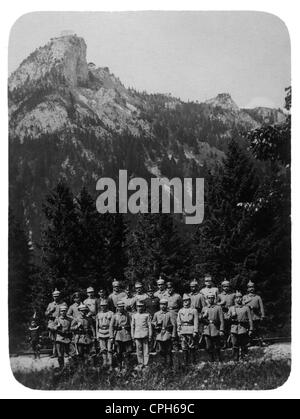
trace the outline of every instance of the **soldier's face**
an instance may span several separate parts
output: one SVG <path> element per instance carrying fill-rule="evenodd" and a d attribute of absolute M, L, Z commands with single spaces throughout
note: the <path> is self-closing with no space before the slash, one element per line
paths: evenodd
<path fill-rule="evenodd" d="M 212 280 L 210 278 L 206 278 L 208 279 L 205 279 L 205 283 L 206 287 L 210 288 L 212 285 Z"/>
<path fill-rule="evenodd" d="M 125 291 L 128 298 L 131 294 L 131 290 L 127 288 Z"/>
<path fill-rule="evenodd" d="M 139 287 L 134 288 L 136 289 L 136 293 L 140 295 L 141 293 L 142 295 L 142 289 L 143 288 Z"/>
<path fill-rule="evenodd" d="M 78 304 L 80 302 L 80 298 L 78 297 L 74 297 L 74 302 Z"/>
<path fill-rule="evenodd" d="M 94 299 L 94 292 L 88 292 L 87 294 L 88 298 L 92 299 L 93 297 Z"/>
<path fill-rule="evenodd" d="M 117 293 L 119 292 L 119 286 L 114 286 L 113 290 Z"/>
<path fill-rule="evenodd" d="M 148 293 L 149 296 L 152 297 L 153 297 L 154 293 L 153 290 L 149 290 Z"/>
<path fill-rule="evenodd" d="M 143 309 L 143 306 L 137 306 L 137 311 L 138 313 L 142 313 Z"/>
<path fill-rule="evenodd" d="M 208 297 L 208 301 L 210 305 L 213 305 L 214 303 L 215 298 L 213 297 Z"/>
<path fill-rule="evenodd" d="M 64 310 L 62 311 L 61 312 L 61 317 L 65 318 L 66 316 L 66 311 Z"/>
<path fill-rule="evenodd" d="M 168 285 L 167 287 L 167 291 L 168 289 L 169 294 L 172 294 L 174 290 L 173 286 L 172 285 Z"/>
<path fill-rule="evenodd" d="M 195 293 L 197 289 L 196 285 L 190 285 L 190 289 L 192 293 Z"/>
<path fill-rule="evenodd" d="M 163 291 L 165 289 L 165 285 L 163 284 L 158 284 L 158 287 L 159 291 Z"/>
<path fill-rule="evenodd" d="M 160 304 L 160 309 L 165 312 L 167 311 L 167 304 Z"/>
<path fill-rule="evenodd" d="M 183 301 L 183 305 L 186 309 L 187 308 L 190 306 L 190 300 L 185 300 Z"/>
<path fill-rule="evenodd" d="M 53 297 L 54 302 L 57 302 L 59 298 L 60 297 L 56 295 L 54 296 Z"/>
<path fill-rule="evenodd" d="M 240 305 L 242 304 L 242 298 L 243 297 L 239 296 L 237 297 L 236 298 L 236 303 Z"/>
<path fill-rule="evenodd" d="M 104 290 L 99 290 L 99 294 L 100 298 L 104 298 L 105 294 Z"/>
<path fill-rule="evenodd" d="M 223 290 L 227 293 L 229 290 L 229 286 L 225 285 L 223 286 Z"/>
<path fill-rule="evenodd" d="M 249 287 L 248 290 L 249 293 L 254 293 L 255 290 L 254 287 Z"/>

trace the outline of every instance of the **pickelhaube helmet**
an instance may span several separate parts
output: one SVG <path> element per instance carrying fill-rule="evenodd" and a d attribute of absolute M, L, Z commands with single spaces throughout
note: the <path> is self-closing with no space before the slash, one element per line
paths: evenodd
<path fill-rule="evenodd" d="M 143 286 L 141 282 L 136 282 L 135 284 L 135 288 L 142 288 Z"/>
<path fill-rule="evenodd" d="M 158 280 L 157 279 L 157 284 L 160 285 L 164 285 L 165 284 L 165 280 L 160 276 Z"/>
<path fill-rule="evenodd" d="M 222 283 L 221 285 L 224 286 L 230 286 L 230 282 L 229 281 L 225 279 Z"/>
<path fill-rule="evenodd" d="M 112 286 L 115 287 L 120 286 L 120 282 L 115 279 L 114 279 L 112 283 Z"/>
<path fill-rule="evenodd" d="M 161 306 L 163 304 L 168 304 L 168 300 L 164 298 L 163 297 L 160 301 Z"/>
<path fill-rule="evenodd" d="M 183 301 L 191 300 L 191 298 L 188 294 L 184 294 L 183 297 Z"/>
<path fill-rule="evenodd" d="M 60 311 L 67 311 L 68 308 L 67 304 L 62 304 L 61 306 L 60 304 L 60 308 L 59 306 Z"/>
<path fill-rule="evenodd" d="M 194 279 L 190 282 L 190 286 L 198 286 L 198 281 L 195 279 Z"/>
<path fill-rule="evenodd" d="M 94 292 L 94 288 L 93 287 L 89 287 L 88 289 L 87 287 L 87 293 L 91 293 Z"/>
<path fill-rule="evenodd" d="M 241 292 L 240 291 L 236 291 L 235 296 L 235 298 L 242 297 L 243 296 Z"/>
<path fill-rule="evenodd" d="M 247 285 L 248 288 L 254 288 L 255 286 L 255 284 L 250 280 Z"/>

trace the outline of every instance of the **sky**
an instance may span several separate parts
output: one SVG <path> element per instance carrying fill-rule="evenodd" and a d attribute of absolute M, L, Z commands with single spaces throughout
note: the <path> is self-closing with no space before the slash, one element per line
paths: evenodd
<path fill-rule="evenodd" d="M 21 16 L 11 29 L 9 47 L 9 74 L 17 68 L 23 59 L 37 48 L 47 43 L 51 37 L 57 37 L 65 30 L 71 30 L 85 39 L 87 46 L 87 60 L 101 67 L 108 67 L 122 82 L 125 86 L 150 93 L 169 93 L 185 101 L 204 101 L 213 97 L 220 93 L 230 93 L 235 102 L 241 107 L 253 107 L 257 106 L 280 107 L 284 105 L 285 87 L 290 86 L 290 41 L 288 31 L 283 21 L 274 15 L 258 12 L 158 12 L 36 12 Z"/>

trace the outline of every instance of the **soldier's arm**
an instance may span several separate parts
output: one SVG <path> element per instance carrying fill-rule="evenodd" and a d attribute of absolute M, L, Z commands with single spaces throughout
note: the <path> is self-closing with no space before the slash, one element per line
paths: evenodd
<path fill-rule="evenodd" d="M 157 314 L 155 313 L 152 320 L 152 324 L 155 328 L 157 324 Z"/>
<path fill-rule="evenodd" d="M 180 331 L 181 327 L 181 319 L 180 312 L 179 310 L 177 317 L 177 330 Z"/>
<path fill-rule="evenodd" d="M 90 329 L 92 332 L 93 337 L 95 340 L 96 336 L 96 333 L 95 328 L 93 324 L 93 321 L 91 321 L 90 324 Z"/>
<path fill-rule="evenodd" d="M 134 338 L 135 326 L 135 316 L 133 315 L 131 319 L 131 333 L 132 339 Z"/>
<path fill-rule="evenodd" d="M 152 339 L 152 329 L 151 316 L 152 315 L 148 314 L 148 327 L 149 335 L 149 339 Z"/>
<path fill-rule="evenodd" d="M 113 315 L 110 322 L 109 329 L 109 333 L 110 339 L 114 339 L 114 329 L 115 319 L 115 315 Z"/>

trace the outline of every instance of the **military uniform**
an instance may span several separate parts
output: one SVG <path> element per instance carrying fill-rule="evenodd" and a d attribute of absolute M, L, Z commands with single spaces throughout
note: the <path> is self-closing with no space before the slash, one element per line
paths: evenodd
<path fill-rule="evenodd" d="M 224 332 L 224 319 L 223 312 L 220 306 L 213 304 L 214 305 L 209 305 L 203 308 L 201 315 L 201 320 L 204 326 L 203 329 L 203 335 L 205 339 L 206 349 L 212 361 L 216 360 L 215 359 L 215 355 L 217 355 L 220 361 L 220 332 Z"/>
<path fill-rule="evenodd" d="M 79 317 L 80 317 L 80 313 L 79 309 L 80 303 L 73 303 L 69 308 L 67 312 L 67 317 L 71 320 L 73 320 Z"/>
<path fill-rule="evenodd" d="M 136 300 L 134 296 L 130 297 L 127 296 L 121 300 L 125 303 L 125 310 L 130 313 L 132 313 L 136 310 L 135 309 Z"/>
<path fill-rule="evenodd" d="M 76 351 L 78 356 L 82 359 L 91 354 L 91 351 L 94 347 L 95 332 L 94 323 L 91 317 L 85 316 L 81 314 L 81 316 L 73 320 L 71 325 L 71 329 L 74 333 L 74 340 Z M 82 311 L 89 312 L 89 309 L 83 305 L 81 305 L 78 310 Z"/>
<path fill-rule="evenodd" d="M 114 313 L 114 314 L 111 320 L 109 331 L 110 338 L 115 344 L 115 348 L 118 358 L 120 368 L 122 368 L 124 361 L 128 363 L 128 356 L 131 351 L 132 347 L 131 342 L 132 342 L 131 333 L 131 317 L 128 312 L 124 311 L 123 313 L 121 312 Z M 119 300 L 118 305 L 123 304 Z M 124 302 L 122 307 L 125 307 Z"/>
<path fill-rule="evenodd" d="M 161 290 L 157 290 L 154 294 L 154 296 L 158 298 L 160 300 L 166 297 L 167 291 L 166 289 L 162 291 Z"/>
<path fill-rule="evenodd" d="M 152 319 L 154 315 L 158 310 L 159 312 L 160 304 L 159 306 L 160 301 L 158 298 L 153 295 L 152 297 L 148 295 L 147 294 L 147 298 L 144 301 L 145 310 L 150 314 L 150 315 Z"/>
<path fill-rule="evenodd" d="M 108 307 L 110 311 L 116 312 L 117 305 L 119 301 L 124 300 L 126 297 L 126 293 L 124 292 L 116 292 L 114 291 L 109 295 L 108 300 Z"/>
<path fill-rule="evenodd" d="M 140 367 L 146 367 L 149 362 L 149 342 L 152 338 L 152 330 L 151 317 L 149 313 L 144 312 L 142 313 L 137 312 L 132 316 L 131 329 L 131 334 L 136 343 L 137 357 L 138 363 Z M 136 304 L 141 305 L 141 301 Z"/>
<path fill-rule="evenodd" d="M 56 332 L 56 348 L 58 356 L 58 360 L 60 368 L 64 368 L 64 358 L 65 354 L 69 355 L 69 348 L 71 341 L 71 334 L 70 329 L 71 323 L 69 319 L 60 315 L 54 322 L 53 324 L 53 328 Z"/>
<path fill-rule="evenodd" d="M 243 297 L 243 304 L 244 304 L 250 308 L 253 324 L 253 337 L 258 339 L 261 345 L 263 345 L 263 340 L 261 336 L 260 326 L 265 317 L 265 312 L 263 302 L 261 297 L 253 292 L 250 292 Z M 253 283 L 250 282 L 248 285 Z"/>
<path fill-rule="evenodd" d="M 112 342 L 110 338 L 109 329 L 112 318 L 114 314 L 112 311 L 102 311 L 104 312 L 98 311 L 96 318 L 96 334 L 99 344 L 100 349 L 100 353 L 103 358 L 103 365 L 104 367 L 108 366 L 112 367 Z"/>
<path fill-rule="evenodd" d="M 234 305 L 235 301 L 235 295 L 234 293 L 222 291 L 219 295 L 218 298 L 218 305 L 222 308 L 224 316 L 224 332 L 225 336 L 224 340 L 223 349 L 225 349 L 229 343 L 230 337 L 230 323 L 228 315 L 229 308 Z"/>
<path fill-rule="evenodd" d="M 239 354 L 240 348 L 242 358 L 247 352 L 248 336 L 248 332 L 253 330 L 253 323 L 251 313 L 249 307 L 242 305 L 235 304 L 229 308 L 228 316 L 230 320 L 231 324 L 231 338 L 233 347 L 233 351 L 237 360 L 239 360 Z"/>
<path fill-rule="evenodd" d="M 48 306 L 46 310 L 45 315 L 48 320 L 48 323 L 49 337 L 52 342 L 53 346 L 53 350 L 52 357 L 55 357 L 57 353 L 56 348 L 56 334 L 54 330 L 53 329 L 53 324 L 55 320 L 59 315 L 61 306 L 65 306 L 67 304 L 64 302 L 52 301 Z M 58 297 L 60 296 L 60 292 L 56 289 L 53 293 L 52 295 Z"/>
<path fill-rule="evenodd" d="M 185 353 L 186 359 L 186 363 L 190 362 L 189 361 L 189 356 L 188 352 L 193 351 L 196 349 L 195 342 L 195 338 L 199 331 L 199 316 L 198 312 L 195 308 L 189 307 L 184 307 L 179 310 L 177 320 L 177 328 L 181 343 L 181 348 Z M 189 302 L 191 297 L 185 297 L 185 299 L 189 298 Z"/>
<path fill-rule="evenodd" d="M 39 326 L 35 324 L 31 324 L 30 328 L 29 326 L 30 340 L 31 346 L 34 353 L 34 357 L 35 359 L 40 358 L 40 347 L 41 349 L 40 340 L 40 328 Z"/>
<path fill-rule="evenodd" d="M 172 366 L 173 364 L 172 349 L 172 339 L 175 339 L 176 335 L 176 325 L 170 313 L 171 312 L 160 310 L 154 314 L 152 322 L 153 327 L 156 334 L 155 338 L 157 345 L 157 352 L 161 354 L 166 362 L 167 364 L 169 359 L 169 365 Z M 167 305 L 167 300 L 165 300 L 165 301 Z"/>
<path fill-rule="evenodd" d="M 97 299 L 95 298 L 88 298 L 84 300 L 83 304 L 87 306 L 89 310 L 88 317 L 92 317 L 95 320 L 97 312 L 97 306 L 96 308 L 97 303 Z"/>
<path fill-rule="evenodd" d="M 208 295 L 213 294 L 215 297 L 215 301 L 219 300 L 218 299 L 219 291 L 217 287 L 203 287 L 200 292 L 204 297 L 204 301 L 206 306 L 207 304 L 207 299 Z"/>
<path fill-rule="evenodd" d="M 175 323 L 177 322 L 177 316 L 179 311 L 182 306 L 182 299 L 180 295 L 176 293 L 171 294 L 167 293 L 164 298 L 167 299 L 168 303 L 168 310 L 173 318 Z"/>

